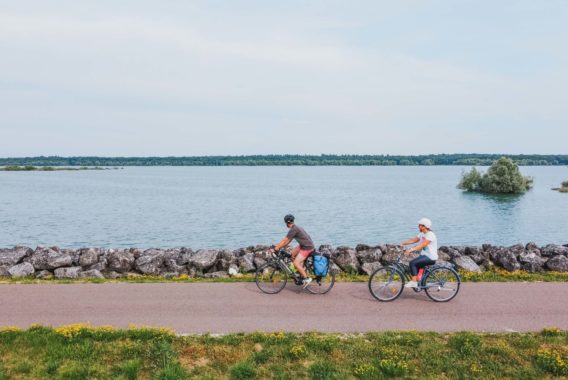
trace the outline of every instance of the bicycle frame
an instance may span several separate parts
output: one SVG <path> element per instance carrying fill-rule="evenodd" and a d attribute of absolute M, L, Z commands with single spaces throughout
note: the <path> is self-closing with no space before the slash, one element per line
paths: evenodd
<path fill-rule="evenodd" d="M 401 263 L 402 254 L 400 254 L 394 263 L 387 267 L 394 269 L 388 281 L 391 282 L 393 278 L 395 272 L 399 274 L 401 278 L 403 278 L 405 283 L 406 282 L 410 281 L 412 277 L 411 275 L 409 266 L 405 264 Z M 438 268 L 445 267 L 449 266 L 446 264 L 439 264 L 435 264 L 430 266 L 425 267 L 422 276 L 418 282 L 418 286 L 419 287 L 415 288 L 420 290 L 435 287 L 444 286 L 445 283 L 439 284 L 430 284 L 426 285 L 424 282 L 425 280 L 431 272 Z M 453 270 L 453 264 L 448 268 Z"/>

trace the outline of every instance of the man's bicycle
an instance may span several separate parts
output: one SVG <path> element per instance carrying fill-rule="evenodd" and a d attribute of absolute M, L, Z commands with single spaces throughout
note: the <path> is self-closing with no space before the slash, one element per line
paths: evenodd
<path fill-rule="evenodd" d="M 418 288 L 413 288 L 415 292 L 420 292 L 424 290 L 427 296 L 434 301 L 439 302 L 447 302 L 451 300 L 458 294 L 461 282 L 461 279 L 458 273 L 454 268 L 453 264 L 447 263 L 437 263 L 430 266 L 426 266 L 421 277 L 418 281 Z M 405 283 L 410 280 L 411 276 L 409 266 L 401 262 L 402 253 L 394 263 L 388 266 L 380 268 L 371 274 L 368 282 L 369 290 L 375 299 L 385 302 L 392 301 L 398 298 L 403 291 Z"/>
<path fill-rule="evenodd" d="M 268 261 L 257 269 L 256 274 L 256 284 L 261 291 L 268 294 L 274 294 L 278 293 L 284 289 L 288 281 L 288 277 L 292 278 L 295 284 L 299 286 L 302 285 L 301 275 L 297 272 L 289 268 L 292 263 L 291 254 L 283 248 L 276 252 L 272 252 Z M 329 268 L 326 276 L 315 276 L 314 269 L 313 256 L 319 253 L 314 252 L 305 260 L 304 265 L 307 274 L 312 278 L 312 282 L 306 288 L 311 294 L 325 294 L 329 292 L 335 283 L 335 275 Z"/>

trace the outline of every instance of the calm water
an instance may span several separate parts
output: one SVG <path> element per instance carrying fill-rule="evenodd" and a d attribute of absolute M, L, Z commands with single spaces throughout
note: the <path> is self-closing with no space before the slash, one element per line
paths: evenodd
<path fill-rule="evenodd" d="M 432 219 L 441 244 L 480 244 L 486 242 L 501 244 L 534 241 L 538 243 L 568 243 L 568 195 L 549 190 L 568 178 L 568 167 L 523 167 L 523 173 L 535 177 L 535 188 L 525 195 L 500 197 L 464 193 L 454 188 L 464 167 L 142 167 L 130 167 L 122 170 L 66 172 L 0 172 L 0 247 L 16 245 L 57 245 L 63 247 L 97 246 L 106 247 L 171 247 L 175 246 L 233 248 L 261 243 L 274 243 L 286 232 L 281 218 L 287 213 L 296 214 L 298 224 L 305 227 L 317 243 L 344 244 L 398 242 L 415 234 L 417 220 L 424 215 Z"/>

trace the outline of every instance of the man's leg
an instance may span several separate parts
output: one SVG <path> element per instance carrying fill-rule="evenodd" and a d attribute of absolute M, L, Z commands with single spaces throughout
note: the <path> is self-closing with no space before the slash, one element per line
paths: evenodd
<path fill-rule="evenodd" d="M 299 252 L 301 252 L 298 246 L 298 252 L 295 257 L 293 263 L 297 270 L 302 276 L 303 278 L 307 278 L 308 277 L 305 271 L 303 264 L 307 256 L 303 256 L 305 255 Z"/>

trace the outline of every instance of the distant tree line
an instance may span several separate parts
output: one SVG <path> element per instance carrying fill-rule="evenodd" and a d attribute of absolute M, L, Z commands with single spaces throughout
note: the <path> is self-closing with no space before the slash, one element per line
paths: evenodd
<path fill-rule="evenodd" d="M 46 156 L 15 158 L 0 158 L 0 166 L 18 165 L 23 166 L 390 166 L 437 165 L 463 165 L 488 166 L 504 155 L 500 154 L 438 154 L 436 155 L 418 155 L 414 156 L 392 155 L 260 155 L 238 156 L 198 156 L 176 157 L 72 157 Z M 525 166 L 548 165 L 568 165 L 568 155 L 505 155 L 518 165 Z"/>

